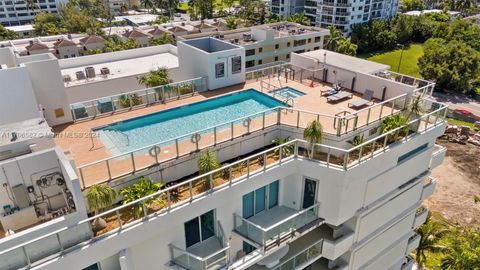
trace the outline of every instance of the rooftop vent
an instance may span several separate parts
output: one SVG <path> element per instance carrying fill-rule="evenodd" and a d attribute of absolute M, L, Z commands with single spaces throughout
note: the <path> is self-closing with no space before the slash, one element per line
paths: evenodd
<path fill-rule="evenodd" d="M 252 39 L 252 35 L 249 33 L 244 33 L 243 36 L 243 40 L 246 41 L 251 41 Z"/>
<path fill-rule="evenodd" d="M 87 67 L 86 66 L 85 71 L 87 78 L 94 78 L 96 76 L 95 73 L 95 69 L 92 67 Z"/>
<path fill-rule="evenodd" d="M 100 71 L 102 75 L 106 75 L 110 74 L 110 72 L 109 68 L 106 67 L 102 67 Z"/>
<path fill-rule="evenodd" d="M 235 39 L 234 40 L 235 44 L 239 44 L 239 39 L 237 38 Z"/>
<path fill-rule="evenodd" d="M 86 79 L 86 77 L 84 71 L 78 71 L 74 74 L 76 75 L 76 79 L 78 80 L 82 80 Z"/>
<path fill-rule="evenodd" d="M 224 35 L 222 34 L 221 34 L 218 36 L 220 37 L 218 38 L 223 40 L 224 39 Z"/>

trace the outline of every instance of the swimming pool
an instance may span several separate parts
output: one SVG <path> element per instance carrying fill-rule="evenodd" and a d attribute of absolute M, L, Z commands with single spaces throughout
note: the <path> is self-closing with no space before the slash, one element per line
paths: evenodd
<path fill-rule="evenodd" d="M 200 130 L 222 124 L 276 107 L 286 105 L 276 99 L 252 89 L 235 93 L 163 111 L 126 120 L 102 127 L 95 130 L 101 132 L 100 138 L 106 147 L 114 145 L 114 152 L 126 152 L 157 143 L 177 138 L 184 135 Z"/>
<path fill-rule="evenodd" d="M 268 92 L 271 93 L 274 97 L 278 97 L 282 99 L 287 99 L 292 98 L 294 99 L 298 97 L 303 96 L 306 94 L 302 92 L 297 90 L 290 87 L 286 87 L 279 89 Z"/>

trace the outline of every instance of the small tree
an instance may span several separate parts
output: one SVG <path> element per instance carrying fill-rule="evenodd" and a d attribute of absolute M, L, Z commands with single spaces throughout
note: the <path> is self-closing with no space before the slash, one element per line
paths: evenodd
<path fill-rule="evenodd" d="M 417 96 L 413 97 L 412 97 L 407 107 L 408 113 L 407 119 L 410 119 L 412 115 L 417 115 L 421 114 L 424 110 L 423 105 L 423 101 L 420 95 Z"/>
<path fill-rule="evenodd" d="M 217 160 L 216 154 L 212 151 L 208 149 L 207 149 L 199 156 L 198 161 L 198 165 L 199 173 L 200 175 L 214 170 L 220 167 L 220 163 Z M 208 178 L 207 177 L 204 181 L 204 189 L 208 191 L 211 187 L 210 182 Z"/>
<path fill-rule="evenodd" d="M 293 144 L 289 144 L 282 147 L 282 157 L 285 157 L 291 155 L 294 151 L 294 146 Z M 285 137 L 287 138 L 277 138 L 273 141 L 276 146 L 281 145 L 287 143 L 289 140 L 290 142 L 290 137 Z M 275 149 L 274 154 L 278 156 L 280 152 L 280 148 L 276 148 L 278 149 Z"/>
<path fill-rule="evenodd" d="M 227 28 L 231 30 L 232 29 L 236 29 L 238 25 L 238 23 L 237 19 L 233 16 L 230 16 L 226 18 L 226 24 Z"/>
<path fill-rule="evenodd" d="M 445 247 L 440 244 L 440 241 L 445 234 L 449 232 L 447 229 L 438 223 L 432 220 L 430 214 L 429 214 L 425 223 L 415 231 L 421 236 L 420 244 L 414 252 L 416 261 L 420 269 L 424 269 L 426 263 L 428 259 L 426 255 L 427 252 L 436 252 L 445 250 Z"/>
<path fill-rule="evenodd" d="M 117 195 L 115 190 L 106 184 L 95 184 L 89 188 L 87 195 L 87 200 L 90 210 L 94 211 L 96 216 L 99 212 L 99 211 L 112 205 L 115 201 Z M 94 230 L 100 230 L 106 227 L 106 222 L 101 218 L 96 218 L 93 223 Z"/>
<path fill-rule="evenodd" d="M 163 184 L 159 183 L 156 183 L 150 179 L 142 177 L 139 181 L 131 186 L 124 188 L 120 192 L 124 199 L 123 203 L 126 204 L 137 200 L 145 197 L 154 193 L 158 191 L 162 188 Z M 144 213 L 144 209 L 147 209 L 152 203 L 156 203 L 163 207 L 164 203 L 164 199 L 163 196 L 158 198 L 153 197 L 142 201 L 133 205 L 133 213 L 135 218 L 139 218 Z"/>
<path fill-rule="evenodd" d="M 304 139 L 308 141 L 311 145 L 311 149 L 309 155 L 310 158 L 313 158 L 314 153 L 315 149 L 315 145 L 322 142 L 323 136 L 323 131 L 322 126 L 320 122 L 316 120 L 315 120 L 311 122 L 310 122 L 303 132 L 303 135 Z"/>

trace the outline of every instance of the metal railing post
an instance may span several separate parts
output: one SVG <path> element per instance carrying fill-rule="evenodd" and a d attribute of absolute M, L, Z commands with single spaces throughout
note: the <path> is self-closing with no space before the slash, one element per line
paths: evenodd
<path fill-rule="evenodd" d="M 297 111 L 297 116 L 296 127 L 299 128 L 300 116 L 300 111 Z"/>
<path fill-rule="evenodd" d="M 380 120 L 382 116 L 384 104 L 382 103 L 380 110 L 379 118 L 378 119 Z"/>
<path fill-rule="evenodd" d="M 116 210 L 116 215 L 119 227 L 119 229 L 122 229 L 122 224 L 120 216 L 119 210 Z"/>
<path fill-rule="evenodd" d="M 136 170 L 135 162 L 134 157 L 134 153 L 132 152 L 130 152 L 130 156 L 132 163 L 133 172 L 137 171 Z"/>
<path fill-rule="evenodd" d="M 80 177 L 82 184 L 83 188 L 86 188 L 84 176 L 83 172 L 83 168 L 79 168 L 80 176 Z"/>
<path fill-rule="evenodd" d="M 234 138 L 234 124 L 235 123 L 231 122 L 231 140 L 235 139 Z"/>
<path fill-rule="evenodd" d="M 217 128 L 215 125 L 214 130 L 214 145 L 218 144 L 217 143 Z"/>
<path fill-rule="evenodd" d="M 190 201 L 193 200 L 193 185 L 191 180 L 189 183 L 189 189 Z"/>
<path fill-rule="evenodd" d="M 262 115 L 262 130 L 265 129 L 265 112 L 263 112 Z"/>
<path fill-rule="evenodd" d="M 277 108 L 277 125 L 280 125 L 281 121 L 281 108 Z"/>
<path fill-rule="evenodd" d="M 371 106 L 368 110 L 366 122 L 366 126 L 367 124 L 368 126 L 370 117 L 371 111 Z"/>
<path fill-rule="evenodd" d="M 111 180 L 112 178 L 111 171 L 109 163 L 110 160 L 108 159 L 107 158 L 106 163 L 108 175 L 108 179 Z"/>

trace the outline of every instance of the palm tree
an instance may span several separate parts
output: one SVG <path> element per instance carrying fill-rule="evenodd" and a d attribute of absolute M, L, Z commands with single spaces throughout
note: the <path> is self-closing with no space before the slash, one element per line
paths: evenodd
<path fill-rule="evenodd" d="M 156 183 L 150 179 L 142 177 L 138 182 L 132 185 L 121 190 L 120 193 L 124 199 L 123 203 L 127 204 L 133 201 L 143 198 L 156 192 L 163 188 L 163 183 Z M 155 203 L 163 207 L 165 203 L 163 194 L 158 197 L 151 197 L 133 205 L 133 213 L 135 218 L 139 218 L 143 214 L 145 215 L 144 211 L 153 203 Z"/>
<path fill-rule="evenodd" d="M 445 250 L 445 247 L 440 244 L 440 241 L 444 235 L 449 231 L 438 223 L 432 220 L 430 215 L 428 215 L 426 222 L 415 231 L 421 236 L 421 239 L 419 245 L 415 251 L 415 259 L 418 265 L 419 269 L 424 269 L 428 257 L 426 255 L 427 252 L 437 252 Z"/>
<path fill-rule="evenodd" d="M 331 24 L 328 28 L 330 33 L 329 34 L 327 41 L 326 47 L 328 50 L 337 51 L 337 48 L 340 44 L 344 38 L 340 31 L 339 31 L 332 25 Z"/>
<path fill-rule="evenodd" d="M 141 0 L 141 5 L 145 7 L 146 9 L 147 7 L 147 12 L 150 13 L 150 9 L 154 7 L 154 4 L 152 0 Z"/>
<path fill-rule="evenodd" d="M 452 232 L 451 240 L 448 245 L 448 248 L 444 252 L 445 256 L 441 260 L 441 269 L 448 270 L 478 270 L 480 265 L 480 254 L 479 250 L 480 246 L 480 230 L 475 228 L 465 228 L 457 227 Z"/>
<path fill-rule="evenodd" d="M 420 95 L 417 96 L 413 97 L 412 97 L 407 107 L 409 113 L 408 114 L 407 119 L 410 119 L 412 115 L 417 115 L 421 114 L 424 110 L 423 105 L 423 101 Z"/>
<path fill-rule="evenodd" d="M 282 157 L 286 157 L 291 155 L 294 151 L 294 146 L 293 144 L 289 144 L 282 147 Z M 285 138 L 277 138 L 273 141 L 276 146 L 284 144 L 291 140 L 289 136 Z M 278 156 L 280 152 L 280 148 L 276 148 L 278 149 L 275 149 L 274 154 Z"/>
<path fill-rule="evenodd" d="M 308 141 L 311 145 L 311 150 L 309 154 L 309 158 L 313 158 L 314 153 L 315 149 L 315 145 L 321 143 L 323 138 L 323 131 L 322 126 L 320 122 L 316 120 L 315 120 L 311 122 L 310 122 L 303 132 L 303 135 L 304 139 Z"/>
<path fill-rule="evenodd" d="M 346 39 L 341 39 L 340 43 L 336 51 L 340 53 L 352 56 L 355 56 L 357 51 L 358 46 L 355 44 L 351 42 L 351 38 L 350 37 Z"/>
<path fill-rule="evenodd" d="M 116 191 L 106 184 L 95 184 L 89 188 L 87 195 L 87 201 L 90 209 L 94 211 L 95 215 L 97 215 L 99 211 L 110 206 L 115 202 L 116 196 Z M 98 218 L 93 221 L 93 226 L 95 230 L 99 230 L 106 227 L 106 222 L 102 218 Z"/>
<path fill-rule="evenodd" d="M 305 17 L 305 12 L 301 12 L 290 16 L 287 18 L 287 21 L 297 23 L 303 25 L 310 25 L 310 20 L 306 15 Z"/>
<path fill-rule="evenodd" d="M 199 157 L 198 160 L 198 164 L 199 174 L 201 175 L 214 170 L 220 167 L 220 163 L 217 160 L 216 154 L 207 148 Z M 204 190 L 210 190 L 211 188 L 209 176 L 204 179 L 204 184 L 203 186 Z"/>

